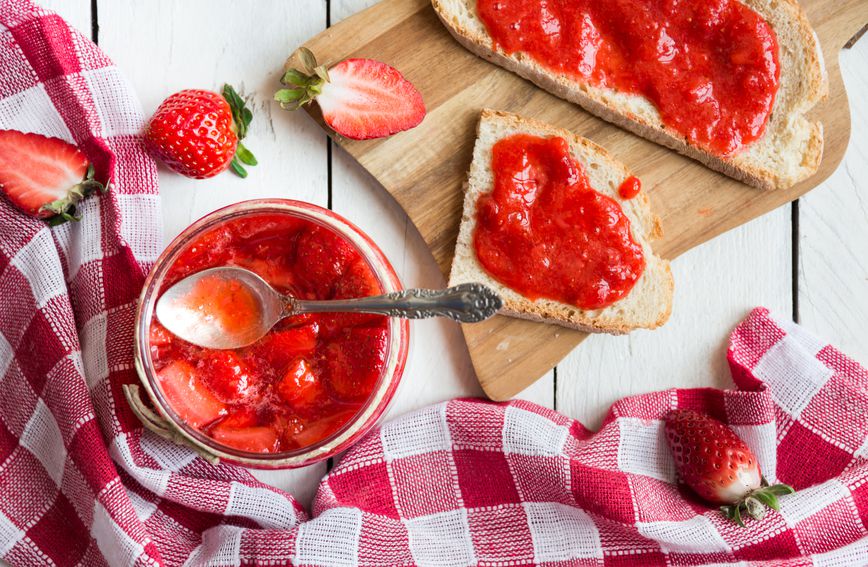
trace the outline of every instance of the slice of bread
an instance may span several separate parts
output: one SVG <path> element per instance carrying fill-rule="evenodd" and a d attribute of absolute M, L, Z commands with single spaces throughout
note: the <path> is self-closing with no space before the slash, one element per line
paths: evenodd
<path fill-rule="evenodd" d="M 431 0 L 437 14 L 455 38 L 470 51 L 527 79 L 555 95 L 581 106 L 591 113 L 639 135 L 699 161 L 711 168 L 753 186 L 765 189 L 787 188 L 812 175 L 819 167 L 823 150 L 822 123 L 809 121 L 805 114 L 828 94 L 828 83 L 818 39 L 800 6 L 793 0 L 741 0 L 760 15 L 774 28 L 779 43 L 780 83 L 771 116 L 762 137 L 730 157 L 719 157 L 691 144 L 679 133 L 663 124 L 656 108 L 644 97 L 597 86 L 552 72 L 520 51 L 509 55 L 496 46 L 476 12 L 476 0 Z"/>
<path fill-rule="evenodd" d="M 652 213 L 648 198 L 643 191 L 636 198 L 625 200 L 618 195 L 618 186 L 632 174 L 625 166 L 611 157 L 605 149 L 568 131 L 538 121 L 499 111 L 483 110 L 479 124 L 465 195 L 463 214 L 449 281 L 450 286 L 468 282 L 480 282 L 497 291 L 505 301 L 501 314 L 565 326 L 588 332 L 626 333 L 637 328 L 655 328 L 665 323 L 671 312 L 674 283 L 668 262 L 653 254 L 649 241 L 662 235 L 659 219 Z M 500 139 L 518 133 L 547 137 L 561 137 L 568 141 L 573 156 L 582 166 L 594 189 L 618 202 L 630 221 L 632 238 L 642 247 L 646 263 L 644 271 L 629 294 L 606 308 L 590 311 L 568 304 L 546 299 L 530 300 L 497 281 L 486 272 L 477 259 L 473 244 L 473 233 L 476 223 L 476 207 L 479 196 L 493 190 L 494 174 L 491 168 L 493 146 Z"/>

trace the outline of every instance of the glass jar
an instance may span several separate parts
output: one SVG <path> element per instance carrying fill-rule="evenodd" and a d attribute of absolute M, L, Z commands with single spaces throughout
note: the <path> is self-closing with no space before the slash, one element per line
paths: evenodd
<path fill-rule="evenodd" d="M 143 403 L 135 387 L 124 388 L 134 411 L 148 428 L 165 437 L 190 446 L 211 461 L 225 460 L 251 467 L 272 469 L 302 467 L 330 457 L 348 448 L 375 425 L 394 396 L 405 366 L 409 344 L 409 325 L 406 319 L 389 318 L 386 362 L 373 391 L 352 418 L 331 435 L 311 445 L 283 452 L 265 453 L 251 453 L 222 444 L 183 421 L 169 404 L 161 389 L 151 355 L 149 331 L 154 317 L 155 306 L 170 268 L 197 237 L 227 221 L 246 215 L 283 214 L 306 220 L 335 232 L 353 247 L 368 264 L 385 293 L 402 290 L 402 286 L 393 268 L 375 243 L 358 228 L 334 212 L 312 204 L 285 199 L 262 199 L 238 203 L 213 212 L 195 222 L 174 239 L 158 259 L 146 279 L 137 310 L 135 328 L 135 364 L 143 386 L 157 412 L 155 413 Z"/>

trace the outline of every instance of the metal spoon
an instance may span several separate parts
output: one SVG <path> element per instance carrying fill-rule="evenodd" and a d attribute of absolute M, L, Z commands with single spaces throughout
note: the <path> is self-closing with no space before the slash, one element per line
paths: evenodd
<path fill-rule="evenodd" d="M 158 300 L 155 312 L 159 322 L 171 332 L 182 339 L 199 346 L 215 349 L 227 349 L 247 346 L 262 338 L 277 322 L 286 317 L 304 313 L 348 312 L 371 313 L 403 318 L 416 319 L 440 316 L 467 323 L 479 322 L 492 316 L 502 307 L 502 300 L 495 292 L 482 284 L 468 283 L 441 290 L 410 289 L 383 295 L 353 299 L 320 301 L 302 300 L 279 293 L 257 274 L 245 269 L 233 267 L 219 267 L 205 270 L 185 278 L 168 289 Z M 212 297 L 196 292 L 196 288 L 207 278 L 209 287 L 225 285 L 244 296 L 243 301 L 250 313 L 245 313 L 241 324 L 225 325 L 214 307 L 208 310 Z"/>

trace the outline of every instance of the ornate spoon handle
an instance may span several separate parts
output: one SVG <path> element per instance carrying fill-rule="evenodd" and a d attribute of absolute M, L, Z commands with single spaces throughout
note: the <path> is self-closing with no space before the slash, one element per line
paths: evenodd
<path fill-rule="evenodd" d="M 479 322 L 492 316 L 502 307 L 502 300 L 493 290 L 481 284 L 473 283 L 467 283 L 442 290 L 410 289 L 378 296 L 344 300 L 316 301 L 301 300 L 285 297 L 286 305 L 283 316 L 305 313 L 342 312 L 358 312 L 379 314 L 402 318 L 417 319 L 440 316 L 466 323 Z"/>

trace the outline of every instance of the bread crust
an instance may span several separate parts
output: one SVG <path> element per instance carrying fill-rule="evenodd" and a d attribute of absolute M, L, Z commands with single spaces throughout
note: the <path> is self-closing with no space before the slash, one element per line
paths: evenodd
<path fill-rule="evenodd" d="M 669 263 L 652 253 L 649 242 L 662 236 L 661 220 L 652 212 L 649 198 L 644 191 L 629 201 L 631 212 L 624 211 L 631 219 L 631 230 L 636 241 L 642 244 L 646 259 L 646 267 L 642 277 L 650 277 L 663 288 L 663 299 L 653 320 L 638 321 L 634 318 L 605 316 L 606 310 L 586 311 L 575 306 L 547 299 L 529 300 L 490 277 L 480 265 L 470 242 L 471 234 L 475 227 L 476 195 L 484 191 L 480 189 L 473 193 L 469 184 L 465 186 L 465 205 L 449 285 L 455 285 L 469 280 L 480 281 L 499 288 L 505 302 L 500 314 L 529 320 L 552 324 L 591 333 L 625 334 L 637 328 L 655 329 L 665 323 L 671 315 L 674 282 Z M 488 121 L 497 121 L 517 131 L 542 132 L 551 137 L 563 137 L 572 146 L 580 146 L 596 157 L 622 181 L 634 174 L 601 146 L 566 129 L 555 127 L 544 122 L 502 111 L 483 109 L 477 128 L 477 143 L 480 143 L 483 125 Z M 619 197 L 616 190 L 614 197 L 624 207 L 628 201 Z M 488 164 L 473 163 L 471 167 L 470 180 L 475 167 L 484 167 Z M 609 307 L 618 307 L 623 298 Z M 638 285 L 626 296 L 629 297 L 637 290 Z M 461 271 L 469 272 L 462 276 Z"/>
<path fill-rule="evenodd" d="M 801 153 L 792 157 L 800 161 L 801 166 L 796 174 L 784 172 L 747 158 L 742 151 L 727 158 L 716 155 L 689 143 L 683 135 L 659 121 L 654 121 L 613 104 L 604 91 L 615 92 L 610 89 L 601 89 L 551 72 L 520 52 L 508 55 L 497 48 L 490 36 L 470 29 L 449 13 L 446 0 L 432 0 L 432 4 L 439 18 L 457 41 L 469 51 L 526 79 L 554 95 L 580 106 L 589 112 L 624 129 L 700 162 L 710 168 L 752 186 L 767 190 L 787 188 L 815 173 L 822 159 L 823 149 L 822 123 L 806 121 L 805 114 L 819 102 L 828 96 L 828 83 L 818 39 L 804 12 L 795 0 L 742 0 L 745 4 L 759 13 L 779 32 L 774 23 L 779 17 L 770 17 L 760 8 L 773 6 L 793 23 L 795 41 L 787 43 L 798 46 L 799 51 L 796 57 L 802 64 L 800 69 L 785 69 L 782 61 L 781 75 L 783 84 L 784 73 L 798 73 L 798 77 L 789 77 L 795 81 L 807 81 L 805 85 L 798 85 L 805 92 L 785 108 L 777 108 L 781 94 L 780 89 L 771 114 L 784 112 L 790 120 L 802 119 L 808 132 L 799 148 L 781 148 L 781 151 Z M 752 146 L 764 138 L 775 135 L 771 118 L 765 132 Z"/>

